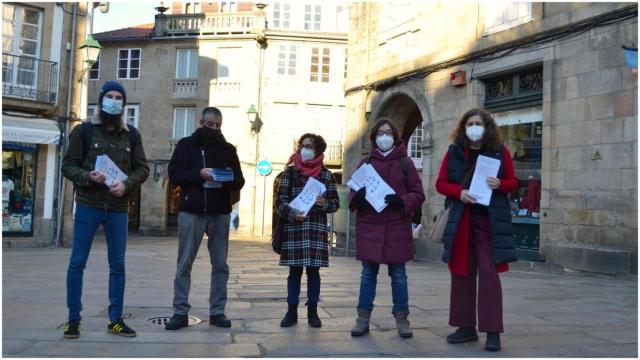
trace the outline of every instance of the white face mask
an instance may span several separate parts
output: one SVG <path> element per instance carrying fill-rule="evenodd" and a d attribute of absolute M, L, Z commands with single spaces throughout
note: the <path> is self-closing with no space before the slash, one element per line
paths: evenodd
<path fill-rule="evenodd" d="M 301 157 L 303 161 L 307 161 L 312 160 L 315 156 L 315 151 L 307 148 L 302 148 L 300 151 Z"/>
<path fill-rule="evenodd" d="M 484 127 L 477 125 L 472 125 L 474 126 L 467 127 L 466 130 L 466 134 L 469 139 L 473 142 L 476 142 L 482 139 L 484 132 Z"/>
<path fill-rule="evenodd" d="M 392 136 L 388 135 L 384 135 L 378 136 L 376 139 L 376 143 L 379 149 L 385 152 L 389 150 L 393 147 L 394 143 L 394 140 Z"/>

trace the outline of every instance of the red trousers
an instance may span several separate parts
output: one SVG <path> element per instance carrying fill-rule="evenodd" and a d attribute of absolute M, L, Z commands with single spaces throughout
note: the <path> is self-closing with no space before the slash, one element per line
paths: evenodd
<path fill-rule="evenodd" d="M 502 296 L 501 285 L 497 269 L 491 258 L 491 225 L 487 214 L 470 214 L 469 263 L 468 276 L 464 277 L 451 273 L 450 317 L 449 325 L 457 327 L 476 327 L 476 299 L 477 297 L 478 332 L 503 332 L 502 305 Z"/>

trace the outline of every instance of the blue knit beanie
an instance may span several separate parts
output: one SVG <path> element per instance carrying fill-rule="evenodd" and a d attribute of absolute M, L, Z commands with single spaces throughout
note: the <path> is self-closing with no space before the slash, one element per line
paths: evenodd
<path fill-rule="evenodd" d="M 99 102 L 100 108 L 102 105 L 102 100 L 105 94 L 110 91 L 113 90 L 117 91 L 121 93 L 123 97 L 123 109 L 126 104 L 126 91 L 120 82 L 114 80 L 110 80 L 106 82 L 105 82 L 101 89 L 100 88 L 99 97 Z"/>

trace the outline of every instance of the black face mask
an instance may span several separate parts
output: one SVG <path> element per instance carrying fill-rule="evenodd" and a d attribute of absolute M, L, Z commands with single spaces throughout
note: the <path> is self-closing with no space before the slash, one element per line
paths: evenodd
<path fill-rule="evenodd" d="M 212 129 L 206 126 L 202 126 L 196 130 L 196 134 L 201 141 L 202 145 L 206 148 L 214 147 L 215 146 L 224 145 L 227 143 L 220 129 Z"/>
<path fill-rule="evenodd" d="M 118 114 L 116 115 L 110 114 L 102 110 L 100 110 L 100 118 L 105 127 L 118 127 L 120 124 L 122 114 Z"/>

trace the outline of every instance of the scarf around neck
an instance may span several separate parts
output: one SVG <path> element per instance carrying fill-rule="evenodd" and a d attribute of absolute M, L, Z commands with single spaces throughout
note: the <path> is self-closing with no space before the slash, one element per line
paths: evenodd
<path fill-rule="evenodd" d="M 297 151 L 293 154 L 292 154 L 287 163 L 287 165 L 293 163 L 295 169 L 304 176 L 308 178 L 311 177 L 318 177 L 321 173 L 324 156 L 324 154 L 320 154 L 313 159 L 308 161 L 303 161 L 299 151 Z"/>

